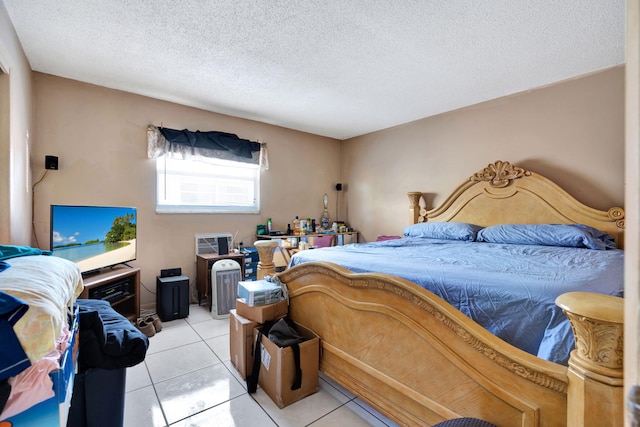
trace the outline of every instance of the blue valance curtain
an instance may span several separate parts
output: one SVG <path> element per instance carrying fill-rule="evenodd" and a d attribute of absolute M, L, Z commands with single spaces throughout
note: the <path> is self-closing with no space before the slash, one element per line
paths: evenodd
<path fill-rule="evenodd" d="M 148 125 L 148 158 L 154 159 L 164 156 L 175 159 L 188 159 L 205 161 L 211 158 L 261 165 L 262 169 L 268 169 L 266 143 L 255 142 L 239 138 L 236 134 L 214 131 L 201 132 L 201 131 L 178 130 Z"/>

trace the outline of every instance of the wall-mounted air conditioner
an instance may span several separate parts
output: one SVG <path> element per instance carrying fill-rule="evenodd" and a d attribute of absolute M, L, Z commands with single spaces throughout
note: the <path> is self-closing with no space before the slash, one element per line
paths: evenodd
<path fill-rule="evenodd" d="M 206 234 L 195 234 L 195 255 L 210 254 L 226 255 L 233 247 L 233 235 L 230 233 L 210 233 Z"/>

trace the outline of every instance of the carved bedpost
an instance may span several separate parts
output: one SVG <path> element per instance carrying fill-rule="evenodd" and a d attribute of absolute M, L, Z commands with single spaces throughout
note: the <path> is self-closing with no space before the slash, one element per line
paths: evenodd
<path fill-rule="evenodd" d="M 268 275 L 275 274 L 275 265 L 273 261 L 273 258 L 275 250 L 278 246 L 278 242 L 271 240 L 259 240 L 254 243 L 259 255 L 259 260 L 257 268 L 257 279 L 261 279 Z"/>
<path fill-rule="evenodd" d="M 409 224 L 415 224 L 423 221 L 419 221 L 420 213 L 421 209 L 420 204 L 420 200 L 422 196 L 422 192 L 408 192 L 407 194 L 410 200 L 409 213 Z"/>
<path fill-rule="evenodd" d="M 624 302 L 622 298 L 599 294 L 582 292 L 571 292 L 557 297 L 556 304 L 561 307 L 571 322 L 576 341 L 576 349 L 572 351 L 569 361 L 568 377 L 569 383 L 567 393 L 567 426 L 620 426 L 624 425 L 623 372 L 623 342 Z"/>

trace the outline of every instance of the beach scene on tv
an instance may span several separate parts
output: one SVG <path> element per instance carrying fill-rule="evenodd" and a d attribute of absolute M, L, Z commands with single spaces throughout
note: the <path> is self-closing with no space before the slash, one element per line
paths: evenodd
<path fill-rule="evenodd" d="M 53 255 L 64 258 L 77 263 L 84 273 L 136 259 L 136 209 L 131 207 L 102 207 L 80 206 L 52 206 L 51 217 L 51 248 Z"/>

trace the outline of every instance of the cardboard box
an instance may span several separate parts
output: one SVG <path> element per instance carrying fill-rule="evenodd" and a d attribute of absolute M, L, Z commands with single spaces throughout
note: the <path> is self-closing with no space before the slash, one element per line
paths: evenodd
<path fill-rule="evenodd" d="M 264 323 L 268 321 L 278 319 L 287 315 L 288 311 L 288 304 L 286 300 L 281 301 L 273 304 L 269 304 L 251 307 L 238 298 L 236 301 L 236 314 L 250 320 L 260 323 Z"/>
<path fill-rule="evenodd" d="M 282 288 L 278 284 L 262 279 L 261 280 L 251 281 L 240 281 L 238 284 L 238 292 L 237 296 L 250 306 L 254 306 L 275 303 L 283 299 L 284 296 Z"/>
<path fill-rule="evenodd" d="M 280 348 L 264 335 L 262 337 L 261 359 L 258 383 L 263 390 L 267 393 L 278 407 L 282 408 L 318 391 L 319 383 L 320 338 L 312 331 L 296 323 L 296 331 L 309 340 L 299 344 L 300 352 L 300 365 L 302 373 L 301 386 L 298 390 L 290 390 L 295 378 L 295 366 L 294 355 L 292 347 Z M 257 327 L 254 331 L 254 335 L 257 339 L 258 330 Z"/>
<path fill-rule="evenodd" d="M 247 374 L 251 372 L 253 361 L 253 347 L 254 339 L 253 332 L 255 328 L 259 326 L 259 323 L 245 318 L 237 314 L 235 308 L 230 311 L 230 352 L 231 362 L 238 371 L 241 377 L 246 380 Z"/>

